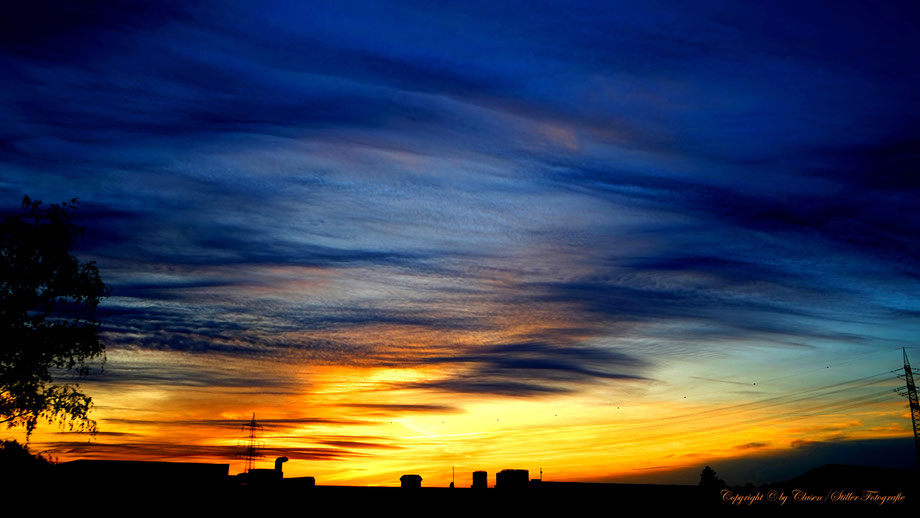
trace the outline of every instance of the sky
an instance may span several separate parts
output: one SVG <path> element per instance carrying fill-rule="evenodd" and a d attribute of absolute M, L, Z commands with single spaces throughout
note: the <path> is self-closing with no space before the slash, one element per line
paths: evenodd
<path fill-rule="evenodd" d="M 795 476 L 766 466 L 871 460 L 911 468 L 915 458 L 906 403 L 895 393 L 903 346 L 920 361 L 920 244 L 920 129 L 919 8 L 914 2 L 272 2 L 34 2 L 8 6 L 0 24 L 0 208 L 11 214 L 25 195 L 50 203 L 79 198 L 75 220 L 87 229 L 75 252 L 82 261 L 95 261 L 112 294 L 97 309 L 108 359 L 79 385 L 93 398 L 99 432 L 94 438 L 42 426 L 31 438 L 32 447 L 61 459 L 94 458 L 222 462 L 241 472 L 242 425 L 254 414 L 261 428 L 262 466 L 285 454 L 287 476 L 312 475 L 319 484 L 396 485 L 400 474 L 420 473 L 426 485 L 447 485 L 453 465 L 463 486 L 473 470 L 526 469 L 549 480 L 695 482 L 706 463 L 737 483 Z"/>

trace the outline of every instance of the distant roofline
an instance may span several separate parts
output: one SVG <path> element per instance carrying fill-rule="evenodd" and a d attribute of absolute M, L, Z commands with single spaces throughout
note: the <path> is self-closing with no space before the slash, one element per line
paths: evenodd
<path fill-rule="evenodd" d="M 162 461 L 123 460 L 101 459 L 76 459 L 78 460 L 67 461 L 58 463 L 58 465 L 89 464 L 89 463 L 98 464 L 144 465 L 195 466 L 217 466 L 229 468 L 230 464 L 216 463 L 186 462 Z"/>

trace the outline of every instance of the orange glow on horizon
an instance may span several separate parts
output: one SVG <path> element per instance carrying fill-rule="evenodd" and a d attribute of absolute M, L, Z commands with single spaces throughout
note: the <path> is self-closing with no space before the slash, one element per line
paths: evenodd
<path fill-rule="evenodd" d="M 265 429 L 259 440 L 266 454 L 258 463 L 267 465 L 274 456 L 287 455 L 291 460 L 285 466 L 286 476 L 312 476 L 325 485 L 397 485 L 400 474 L 419 473 L 428 486 L 447 486 L 452 466 L 466 478 L 474 470 L 529 469 L 534 477 L 541 467 L 549 480 L 622 481 L 653 471 L 662 473 L 724 459 L 778 454 L 806 441 L 905 437 L 910 434 L 902 407 L 896 398 L 848 408 L 846 397 L 828 397 L 823 400 L 786 401 L 759 403 L 716 392 L 691 403 L 641 382 L 603 384 L 578 392 L 531 399 L 480 395 L 469 399 L 434 391 L 403 388 L 417 382 L 434 379 L 457 367 L 422 366 L 415 368 L 316 366 L 251 362 L 248 369 L 267 368 L 293 382 L 278 390 L 261 391 L 248 387 L 118 384 L 89 384 L 85 387 L 94 398 L 100 433 L 95 439 L 63 433 L 45 425 L 31 437 L 35 451 L 47 450 L 62 461 L 84 458 L 134 459 L 229 463 L 233 474 L 241 471 L 244 461 L 233 453 L 242 449 L 244 434 L 240 426 L 254 413 Z M 874 394 L 893 384 L 886 378 L 862 388 Z M 131 352 L 143 356 L 164 354 Z M 190 355 L 184 361 L 202 361 Z"/>

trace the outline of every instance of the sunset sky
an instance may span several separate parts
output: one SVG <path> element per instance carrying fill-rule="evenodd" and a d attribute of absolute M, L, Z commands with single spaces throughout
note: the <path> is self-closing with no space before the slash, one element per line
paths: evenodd
<path fill-rule="evenodd" d="M 318 484 L 396 485 L 403 473 L 419 473 L 427 485 L 447 485 L 455 465 L 458 486 L 468 486 L 473 470 L 525 469 L 553 480 L 695 482 L 706 463 L 732 482 L 765 481 L 783 475 L 769 466 L 859 461 L 913 467 L 915 459 L 907 402 L 895 393 L 903 346 L 920 363 L 920 228 L 920 30 L 917 2 L 281 2 L 23 2 L 5 6 L 0 29 L 0 213 L 13 213 L 24 195 L 50 203 L 79 198 L 75 221 L 88 229 L 75 254 L 95 262 L 113 293 L 98 309 L 108 361 L 80 385 L 93 399 L 100 432 L 94 439 L 42 425 L 30 445 L 64 460 L 95 458 L 222 462 L 241 472 L 241 425 L 254 414 L 263 427 L 261 468 L 286 454 L 285 476 L 314 475 Z M 25 439 L 21 430 L 3 430 L 0 438 Z"/>

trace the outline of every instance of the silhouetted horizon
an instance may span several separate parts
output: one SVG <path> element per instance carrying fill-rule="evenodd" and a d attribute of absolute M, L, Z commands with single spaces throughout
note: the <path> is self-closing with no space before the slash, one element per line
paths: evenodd
<path fill-rule="evenodd" d="M 0 20 L 0 114 L 0 421 L 8 438 L 64 463 L 81 459 L 225 464 L 257 485 L 312 476 L 319 486 L 401 485 L 467 489 L 478 470 L 518 487 L 529 479 L 695 485 L 707 465 L 727 484 L 785 480 L 829 463 L 916 469 L 920 456 L 920 403 L 912 398 L 905 354 L 920 362 L 920 179 L 919 8 L 915 2 L 552 2 L 275 1 L 75 2 L 10 2 Z"/>

